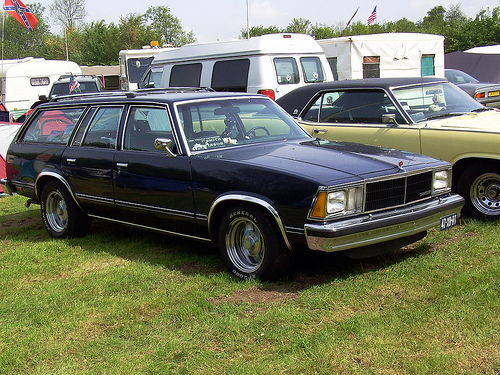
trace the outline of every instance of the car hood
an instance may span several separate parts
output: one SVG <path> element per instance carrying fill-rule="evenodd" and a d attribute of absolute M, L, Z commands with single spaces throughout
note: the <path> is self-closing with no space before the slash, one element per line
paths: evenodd
<path fill-rule="evenodd" d="M 220 150 L 211 156 L 220 160 L 228 160 L 239 161 L 251 166 L 264 168 L 283 173 L 296 175 L 328 185 L 350 182 L 418 169 L 433 165 L 447 164 L 423 155 L 392 149 L 346 142 L 333 142 L 316 139 L 311 141 L 271 143 L 238 148 L 237 152 L 230 149 Z M 205 158 L 208 153 L 204 153 Z"/>
<path fill-rule="evenodd" d="M 424 123 L 427 128 L 437 128 L 448 129 L 453 128 L 454 130 L 495 132 L 496 133 L 500 132 L 500 111 L 493 109 L 487 111 L 476 113 L 470 113 L 430 120 Z"/>

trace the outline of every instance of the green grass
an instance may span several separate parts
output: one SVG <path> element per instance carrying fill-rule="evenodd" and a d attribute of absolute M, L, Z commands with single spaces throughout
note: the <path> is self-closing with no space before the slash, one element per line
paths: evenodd
<path fill-rule="evenodd" d="M 24 208 L 24 197 L 0 197 L 0 374 L 492 374 L 500 374 L 500 223 L 485 223 L 468 220 L 446 232 L 431 231 L 427 238 L 396 253 L 362 261 L 350 261 L 337 254 L 314 254 L 302 257 L 296 271 L 285 281 L 269 284 L 256 281 L 242 282 L 226 272 L 216 250 L 206 245 L 96 221 L 90 235 L 82 239 L 52 240 L 43 228 L 38 207 Z"/>

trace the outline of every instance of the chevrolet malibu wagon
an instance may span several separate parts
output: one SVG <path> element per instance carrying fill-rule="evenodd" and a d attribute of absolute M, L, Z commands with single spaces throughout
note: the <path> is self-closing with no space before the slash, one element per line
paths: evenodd
<path fill-rule="evenodd" d="M 90 231 L 92 219 L 102 219 L 218 245 L 223 259 L 230 272 L 241 278 L 275 279 L 285 274 L 295 252 L 305 250 L 333 252 L 344 251 L 355 257 L 371 256 L 410 243 L 425 236 L 427 229 L 437 226 L 443 229 L 455 225 L 463 202 L 461 197 L 451 192 L 451 171 L 448 163 L 425 156 L 397 150 L 342 142 L 330 142 L 312 138 L 272 100 L 259 95 L 176 90 L 180 92 L 97 94 L 57 98 L 36 108 L 11 144 L 7 154 L 10 173 L 1 183 L 5 191 L 26 196 L 29 203 L 40 203 L 43 222 L 50 236 L 60 238 L 82 237 Z"/>
<path fill-rule="evenodd" d="M 453 165 L 453 177 L 452 190 L 465 197 L 464 212 L 471 217 L 494 220 L 500 218 L 500 113 L 497 109 L 486 108 L 456 86 L 446 80 L 429 77 L 414 78 L 383 78 L 337 81 L 294 90 L 277 101 L 285 110 L 298 118 L 300 124 L 313 135 L 327 140 L 348 141 L 400 149 L 423 154 L 448 161 Z"/>

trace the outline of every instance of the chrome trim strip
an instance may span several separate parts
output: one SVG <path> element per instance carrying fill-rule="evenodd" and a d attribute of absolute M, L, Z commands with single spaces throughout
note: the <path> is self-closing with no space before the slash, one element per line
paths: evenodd
<path fill-rule="evenodd" d="M 180 233 L 152 227 L 128 222 L 99 216 L 95 215 L 88 215 L 93 218 L 94 218 L 126 225 L 138 228 L 166 234 L 180 237 L 187 238 L 199 241 L 210 243 L 212 239 L 195 236 Z"/>
<path fill-rule="evenodd" d="M 77 197 L 83 200 L 98 202 L 103 203 L 107 203 L 112 205 L 114 204 L 114 200 L 113 198 L 109 198 L 98 196 L 91 195 L 80 193 L 76 193 L 76 197 Z"/>
<path fill-rule="evenodd" d="M 126 207 L 132 207 L 147 211 L 155 212 L 160 213 L 164 213 L 187 218 L 195 218 L 195 214 L 191 212 L 187 211 L 183 211 L 162 207 L 137 203 L 128 201 L 116 200 L 115 202 L 117 206 Z"/>
<path fill-rule="evenodd" d="M 287 247 L 291 250 L 293 250 L 288 240 L 286 232 L 284 226 L 278 213 L 276 209 L 268 202 L 262 199 L 252 196 L 245 195 L 241 194 L 227 194 L 219 197 L 214 201 L 210 209 L 208 217 L 209 226 L 208 226 L 210 234 L 210 225 L 213 213 L 218 204 L 222 202 L 231 201 L 235 201 L 247 203 L 249 202 L 260 206 L 267 210 L 271 214 L 275 220 L 278 226 Z"/>
<path fill-rule="evenodd" d="M 451 194 L 445 197 L 435 198 L 429 201 L 394 210 L 388 210 L 374 214 L 361 215 L 351 218 L 330 223 L 320 224 L 311 223 L 304 226 L 307 243 L 311 250 L 334 252 L 369 245 L 409 236 L 426 230 L 439 225 L 441 218 L 450 214 L 456 213 L 460 217 L 460 212 L 465 200 L 457 194 Z"/>

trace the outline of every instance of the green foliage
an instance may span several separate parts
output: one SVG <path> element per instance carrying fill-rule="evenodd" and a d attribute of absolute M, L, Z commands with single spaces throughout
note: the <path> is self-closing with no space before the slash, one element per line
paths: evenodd
<path fill-rule="evenodd" d="M 317 40 L 342 36 L 400 32 L 418 32 L 445 35 L 445 52 L 464 50 L 477 46 L 496 44 L 500 44 L 500 7 L 482 10 L 473 18 L 469 18 L 461 11 L 460 4 L 450 5 L 447 9 L 440 5 L 432 7 L 421 21 L 413 22 L 405 18 L 395 21 L 388 21 L 371 25 L 358 21 L 352 22 L 347 28 L 343 22 L 336 25 L 313 24 L 309 19 L 295 18 L 284 28 L 273 26 L 253 26 L 248 31 L 250 37 L 272 33 L 289 32 L 310 34 L 314 31 Z M 150 6 L 144 14 L 128 14 L 120 19 L 118 25 L 108 24 L 103 20 L 98 22 L 84 23 L 77 28 L 72 24 L 66 28 L 69 55 L 70 59 L 80 64 L 96 65 L 101 64 L 117 64 L 118 52 L 122 49 L 138 49 L 156 39 L 161 45 L 168 43 L 178 46 L 196 41 L 195 33 L 183 29 L 180 20 L 172 14 L 168 6 Z M 12 17 L 6 16 L 5 24 L 4 59 L 21 58 L 28 56 L 43 57 L 50 59 L 65 59 L 65 35 L 52 35 L 44 16 L 44 7 L 37 3 L 28 5 L 40 21 L 31 33 Z M 81 6 L 86 0 L 55 0 L 67 5 Z M 246 28 L 240 30 L 239 38 L 247 38 L 247 32 Z M 69 17 L 74 21 L 78 14 L 74 12 Z"/>
<path fill-rule="evenodd" d="M 157 7 L 150 6 L 147 10 L 145 14 L 148 30 L 152 31 L 156 38 L 160 43 L 160 45 L 169 44 L 171 43 L 175 46 L 179 46 L 196 41 L 193 33 L 184 31 L 178 18 L 173 15 L 168 7 L 164 6 L 155 6 Z"/>

